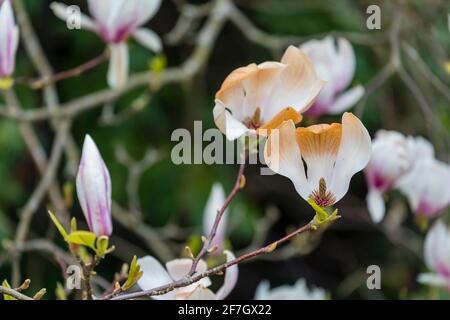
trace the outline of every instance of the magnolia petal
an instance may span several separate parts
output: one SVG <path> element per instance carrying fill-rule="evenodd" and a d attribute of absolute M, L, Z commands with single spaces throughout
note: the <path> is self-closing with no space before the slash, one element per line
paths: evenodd
<path fill-rule="evenodd" d="M 18 47 L 19 39 L 19 30 L 15 23 L 13 11 L 11 4 L 9 0 L 4 0 L 6 1 L 0 2 L 1 7 L 0 8 L 0 77 L 10 76 L 13 73 L 15 65 L 15 55 Z"/>
<path fill-rule="evenodd" d="M 370 136 L 367 130 L 358 118 L 351 113 L 345 112 L 342 118 L 342 136 L 338 154 L 334 169 L 333 180 L 330 188 L 333 192 L 337 201 L 343 197 L 348 190 L 351 178 L 356 173 L 364 168 L 370 160 L 372 149 Z"/>
<path fill-rule="evenodd" d="M 353 106 L 353 105 L 359 101 L 364 94 L 364 87 L 359 85 L 354 87 L 343 93 L 338 96 L 332 105 L 328 108 L 328 113 L 333 114 L 339 114 L 347 110 Z"/>
<path fill-rule="evenodd" d="M 371 218 L 374 223 L 380 223 L 383 218 L 385 214 L 385 205 L 383 197 L 381 193 L 377 190 L 373 189 L 369 189 L 369 192 L 366 199 L 368 208 Z"/>
<path fill-rule="evenodd" d="M 268 280 L 265 280 L 261 281 L 256 289 L 255 294 L 255 300 L 267 300 L 269 299 L 270 291 L 270 284 Z"/>
<path fill-rule="evenodd" d="M 223 186 L 219 183 L 214 183 L 211 190 L 206 204 L 203 213 L 203 235 L 209 235 L 209 234 L 213 227 L 218 210 L 222 207 L 225 202 L 226 196 Z M 214 238 L 211 243 L 210 248 L 218 245 L 218 249 L 214 252 L 220 253 L 223 248 L 223 244 L 225 237 L 226 230 L 228 217 L 228 210 L 226 210 L 223 215 L 221 220 L 217 228 L 216 234 Z"/>
<path fill-rule="evenodd" d="M 174 282 L 167 272 L 158 260 L 151 256 L 146 256 L 141 258 L 136 261 L 140 266 L 143 273 L 142 277 L 137 282 L 139 286 L 142 290 L 151 290 L 161 286 Z M 151 297 L 158 300 L 166 300 L 174 298 L 175 292 L 173 291 L 166 294 L 157 296 Z"/>
<path fill-rule="evenodd" d="M 109 65 L 108 73 L 107 78 L 108 84 L 111 88 L 115 88 L 119 89 L 124 87 L 128 78 L 129 66 L 129 54 L 128 47 L 126 43 L 120 43 L 116 44 L 112 44 L 109 46 L 111 51 L 111 57 Z"/>
<path fill-rule="evenodd" d="M 287 107 L 281 111 L 271 120 L 262 126 L 258 129 L 258 133 L 261 135 L 266 136 L 270 135 L 271 130 L 277 128 L 285 121 L 291 120 L 296 124 L 302 121 L 302 115 L 298 113 L 295 109 L 291 107 Z"/>
<path fill-rule="evenodd" d="M 70 7 L 62 3 L 56 2 L 52 2 L 50 5 L 50 9 L 52 10 L 55 15 L 55 16 L 64 21 L 66 21 L 70 18 L 73 13 L 72 11 L 71 13 Z M 89 17 L 82 13 L 80 13 L 80 23 L 82 28 L 91 31 L 96 32 L 97 28 L 95 22 Z"/>
<path fill-rule="evenodd" d="M 141 28 L 136 30 L 133 34 L 133 38 L 142 45 L 147 48 L 156 53 L 160 53 L 162 50 L 162 42 L 159 36 L 153 31 L 149 29 L 143 28 Z"/>
<path fill-rule="evenodd" d="M 239 121 L 231 114 L 229 110 L 226 109 L 224 105 L 219 99 L 214 102 L 216 103 L 213 112 L 214 120 L 216 125 L 223 134 L 225 134 L 228 140 L 232 141 L 251 131 L 250 129 L 246 127 L 243 123 Z"/>
<path fill-rule="evenodd" d="M 195 288 L 195 290 L 188 296 L 187 296 L 186 300 L 216 300 L 216 296 L 212 291 L 207 288 L 204 287 L 200 285 Z"/>
<path fill-rule="evenodd" d="M 172 279 L 176 281 L 184 278 L 189 272 L 192 266 L 192 259 L 176 259 L 166 263 L 166 268 L 168 272 Z M 191 294 L 198 286 L 207 287 L 211 286 L 211 282 L 209 276 L 201 279 L 197 282 L 185 287 L 178 288 L 176 291 L 176 298 L 184 299 L 186 296 Z M 200 260 L 196 268 L 196 272 L 201 273 L 207 271 L 207 265 L 204 260 Z"/>
<path fill-rule="evenodd" d="M 417 160 L 413 167 L 408 173 L 401 177 L 397 183 L 397 187 L 408 199 L 411 207 L 414 212 L 429 218 L 437 215 L 443 209 L 450 205 L 450 166 L 433 158 L 423 158 Z"/>
<path fill-rule="evenodd" d="M 225 274 L 224 283 L 222 287 L 217 291 L 216 296 L 218 300 L 222 300 L 226 298 L 232 291 L 235 287 L 238 279 L 238 268 L 237 264 L 236 264 L 228 268 L 227 269 Z M 235 257 L 233 253 L 229 251 L 225 251 L 226 259 L 227 262 L 229 262 L 236 258 Z"/>
<path fill-rule="evenodd" d="M 266 163 L 271 170 L 290 179 L 293 183 L 298 193 L 307 201 L 312 190 L 308 190 L 305 172 L 299 147 L 297 143 L 297 139 L 294 121 L 290 120 L 284 122 L 278 129 L 274 129 L 266 142 L 264 152 L 264 158 Z"/>
<path fill-rule="evenodd" d="M 450 231 L 446 225 L 442 221 L 438 220 L 429 231 L 426 237 L 424 247 L 424 255 L 425 261 L 428 267 L 445 278 L 446 278 L 450 286 L 450 254 L 449 256 L 450 248 Z"/>
<path fill-rule="evenodd" d="M 79 201 L 81 207 L 89 226 L 90 230 L 98 236 L 110 236 L 112 232 L 111 203 L 111 180 L 109 172 L 105 164 L 95 143 L 89 135 L 86 135 L 83 146 L 80 164 L 76 179 L 76 188 Z"/>
<path fill-rule="evenodd" d="M 338 69 L 336 73 L 338 76 L 337 86 L 335 89 L 338 91 L 345 89 L 349 85 L 352 80 L 354 76 L 356 65 L 356 61 L 354 52 L 352 47 L 350 43 L 347 39 L 343 38 L 339 38 L 337 41 L 337 61 L 334 63 Z"/>
<path fill-rule="evenodd" d="M 286 107 L 290 106 L 302 113 L 310 107 L 324 85 L 324 81 L 320 79 L 312 62 L 304 52 L 294 46 L 290 46 L 285 52 L 280 62 L 287 66 L 281 73 L 271 95 L 267 104 L 270 108 L 267 112 L 267 116 L 270 120 L 281 110 Z"/>
<path fill-rule="evenodd" d="M 440 287 L 445 286 L 449 283 L 447 281 L 445 278 L 438 274 L 432 273 L 422 273 L 418 275 L 417 282 L 428 285 L 436 287 Z"/>
<path fill-rule="evenodd" d="M 255 296 L 255 300 L 324 300 L 326 297 L 326 293 L 324 289 L 312 287 L 313 288 L 308 288 L 305 279 L 299 278 L 294 285 L 285 285 L 278 287 L 274 288 L 270 290 L 270 286 L 269 282 L 265 280 L 261 282 L 257 288 Z"/>

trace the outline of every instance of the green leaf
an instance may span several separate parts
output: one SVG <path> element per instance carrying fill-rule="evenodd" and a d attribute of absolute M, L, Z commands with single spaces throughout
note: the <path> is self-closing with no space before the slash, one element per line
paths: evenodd
<path fill-rule="evenodd" d="M 67 241 L 68 235 L 66 231 L 57 218 L 49 209 L 48 213 L 52 221 L 55 225 L 58 230 L 64 239 L 65 240 Z"/>
<path fill-rule="evenodd" d="M 107 252 L 109 243 L 109 238 L 105 236 L 102 236 L 98 238 L 96 242 L 96 253 L 99 257 L 103 258 Z"/>
<path fill-rule="evenodd" d="M 95 251 L 96 251 L 95 242 L 96 244 L 96 236 L 94 233 L 87 231 L 77 231 L 73 232 L 67 236 L 67 241 L 71 243 L 86 246 L 90 248 Z"/>
<path fill-rule="evenodd" d="M 138 280 L 142 277 L 143 273 L 144 272 L 140 270 L 140 266 L 137 262 L 137 258 L 138 257 L 134 256 L 131 263 L 129 272 L 127 280 L 122 286 L 122 290 L 125 291 L 127 290 L 136 284 Z"/>
<path fill-rule="evenodd" d="M 9 295 L 5 294 L 4 295 L 4 300 L 17 300 L 17 299 Z M 2 286 L 10 289 L 11 287 L 6 279 L 2 282 Z"/>
<path fill-rule="evenodd" d="M 57 282 L 57 285 L 55 291 L 55 295 L 58 301 L 59 300 L 67 300 L 67 296 L 63 286 L 60 282 Z"/>

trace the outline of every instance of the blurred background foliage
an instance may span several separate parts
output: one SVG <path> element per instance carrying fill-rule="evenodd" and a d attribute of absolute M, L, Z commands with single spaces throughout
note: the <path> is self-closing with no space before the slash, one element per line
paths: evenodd
<path fill-rule="evenodd" d="M 98 144 L 112 177 L 114 200 L 125 208 L 127 204 L 127 169 L 116 157 L 117 147 L 122 147 L 136 160 L 141 159 L 149 148 L 159 150 L 160 160 L 143 174 L 138 188 L 145 223 L 157 229 L 170 223 L 183 227 L 177 240 L 177 255 L 181 255 L 185 240 L 194 246 L 201 234 L 202 212 L 212 184 L 218 180 L 230 191 L 238 168 L 234 165 L 175 165 L 170 161 L 171 133 L 177 128 L 193 129 L 193 120 L 202 120 L 204 129 L 214 127 L 212 112 L 214 94 L 227 74 L 237 67 L 253 62 L 279 59 L 282 52 L 273 52 L 247 40 L 234 25 L 227 23 L 217 41 L 206 68 L 190 82 L 165 85 L 149 97 L 143 108 L 130 112 L 135 100 L 148 95 L 148 87 L 132 91 L 110 105 L 84 112 L 75 119 L 72 131 L 77 145 L 81 146 L 84 135 L 89 133 Z M 272 286 L 294 283 L 297 278 L 304 277 L 311 284 L 327 289 L 333 298 L 422 298 L 443 294 L 419 286 L 415 280 L 417 273 L 426 270 L 422 258 L 422 233 L 416 225 L 408 207 L 398 194 L 391 196 L 389 203 L 394 215 L 407 218 L 404 224 L 415 232 L 404 240 L 386 232 L 386 228 L 372 224 L 365 205 L 366 188 L 363 173 L 358 173 L 352 181 L 350 192 L 337 206 L 344 217 L 324 234 L 297 238 L 292 244 L 294 253 L 287 260 L 274 253 L 276 261 L 260 260 L 240 265 L 240 280 L 230 298 L 253 298 L 255 289 L 261 279 L 269 279 Z M 361 34 L 365 43 L 352 43 L 358 60 L 354 83 L 368 85 L 390 59 L 388 32 L 397 11 L 402 11 L 401 38 L 415 48 L 432 72 L 448 84 L 450 74 L 445 70 L 450 44 L 447 16 L 450 11 L 450 1 L 358 1 L 243 0 L 235 2 L 254 24 L 268 33 L 282 36 L 293 35 L 306 38 L 321 38 L 331 32 Z M 250 244 L 255 232 L 255 225 L 272 207 L 279 211 L 279 218 L 269 230 L 265 241 L 278 239 L 290 228 L 306 223 L 314 213 L 297 194 L 289 181 L 281 176 L 259 176 L 259 166 L 253 165 L 247 169 L 247 186 L 231 205 L 229 245 L 236 253 Z M 13 237 L 19 211 L 40 178 L 13 121 L 1 118 L 0 123 L 0 174 L 0 240 L 4 243 Z M 442 161 L 448 161 L 449 150 L 441 134 L 428 131 L 417 101 L 402 81 L 394 74 L 370 95 L 365 105 L 362 119 L 372 135 L 380 128 L 393 129 L 409 134 L 422 135 L 432 140 Z M 55 70 L 67 70 L 101 54 L 106 47 L 94 33 L 82 31 L 68 31 L 65 24 L 52 15 L 47 0 L 25 1 L 42 44 Z M 115 254 L 102 264 L 98 272 L 110 280 L 123 261 L 129 261 L 133 255 L 155 254 L 142 239 L 115 222 L 112 242 L 118 246 Z M 33 287 L 46 287 L 51 298 L 57 281 L 62 281 L 60 267 L 43 254 L 29 253 L 24 256 L 22 263 L 23 277 L 31 278 Z M 106 63 L 78 77 L 57 83 L 61 101 L 65 102 L 106 87 Z M 450 129 L 449 103 L 432 86 L 413 61 L 402 55 L 403 65 L 418 83 L 448 133 Z M 165 0 L 157 15 L 147 25 L 163 37 L 174 27 L 179 14 L 171 1 Z M 191 38 L 182 45 L 164 47 L 169 66 L 177 66 L 188 57 L 192 49 Z M 52 236 L 59 240 L 49 229 L 49 222 L 44 205 L 34 216 L 30 237 Z M 131 70 L 146 71 L 152 56 L 147 50 L 131 42 Z M 84 221 L 74 192 L 74 173 L 61 165 L 59 180 L 74 198 L 71 214 Z M 15 88 L 23 105 L 30 109 L 44 105 L 40 93 L 19 85 Z M 367 265 L 378 264 L 382 271 L 382 291 L 368 290 L 365 285 Z M 377 3 L 382 9 L 382 29 L 370 31 L 366 27 L 366 7 Z M 21 45 L 17 59 L 16 77 L 37 77 Z M 47 122 L 34 125 L 42 142 L 50 150 L 53 132 Z M 7 251 L 0 251 L 0 279 L 10 277 Z M 115 123 L 111 123 L 111 113 L 130 115 Z M 86 1 L 64 1 L 79 6 L 86 12 Z M 321 122 L 341 121 L 338 117 L 322 117 Z M 195 4 L 203 1 L 190 1 Z"/>

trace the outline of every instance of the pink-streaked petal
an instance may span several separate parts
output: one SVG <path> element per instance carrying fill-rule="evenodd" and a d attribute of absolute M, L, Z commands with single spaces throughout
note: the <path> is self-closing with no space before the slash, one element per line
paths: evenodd
<path fill-rule="evenodd" d="M 129 68 L 129 54 L 128 47 L 126 43 L 120 43 L 116 44 L 112 44 L 109 46 L 111 51 L 111 58 L 109 64 L 108 74 L 107 77 L 108 85 L 112 88 L 120 89 L 120 88 L 124 87 L 128 78 Z"/>
<path fill-rule="evenodd" d="M 112 232 L 111 203 L 111 180 L 109 172 L 105 164 L 95 143 L 89 135 L 86 135 L 83 146 L 82 155 L 79 168 L 76 179 L 76 186 L 78 198 L 82 209 L 91 231 L 98 236 L 110 236 Z"/>
<path fill-rule="evenodd" d="M 0 12 L 0 77 L 10 76 L 13 73 L 15 65 L 15 55 L 17 50 L 19 38 L 19 33 L 18 28 L 15 23 L 14 16 L 11 4 L 9 0 L 6 0 L 1 3 Z"/>
<path fill-rule="evenodd" d="M 347 193 L 352 176 L 366 167 L 370 159 L 372 151 L 371 139 L 367 130 L 358 118 L 351 113 L 346 112 L 342 117 L 342 136 L 338 154 L 334 169 L 334 172 L 330 189 L 334 194 L 337 202 Z"/>
<path fill-rule="evenodd" d="M 162 42 L 159 36 L 153 31 L 149 29 L 141 28 L 136 30 L 133 34 L 133 38 L 142 45 L 147 48 L 156 53 L 160 53 L 162 50 Z"/>
<path fill-rule="evenodd" d="M 364 94 L 364 87 L 360 86 L 356 86 L 339 95 L 330 106 L 328 110 L 328 114 L 339 114 L 349 109 L 359 101 Z"/>
<path fill-rule="evenodd" d="M 226 298 L 232 291 L 235 287 L 237 283 L 239 273 L 237 264 L 236 264 L 226 269 L 224 283 L 222 287 L 217 291 L 216 296 L 218 300 L 222 300 Z M 227 263 L 235 259 L 235 257 L 233 253 L 229 251 L 225 251 L 226 259 Z"/>
<path fill-rule="evenodd" d="M 161 264 L 161 263 L 151 256 L 147 256 L 140 258 L 136 261 L 140 266 L 143 273 L 142 277 L 137 282 L 139 286 L 142 290 L 151 290 L 161 286 L 169 284 L 173 282 L 173 280 L 168 273 Z M 153 296 L 152 298 L 158 300 L 166 300 L 173 299 L 175 295 L 176 291 L 173 291 L 166 294 L 157 296 Z"/>

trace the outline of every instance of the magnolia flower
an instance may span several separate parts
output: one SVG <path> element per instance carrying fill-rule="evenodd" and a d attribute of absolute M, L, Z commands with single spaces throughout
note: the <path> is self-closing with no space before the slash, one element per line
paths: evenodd
<path fill-rule="evenodd" d="M 13 12 L 11 5 L 10 0 L 4 0 L 0 2 L 0 79 L 5 78 L 11 76 L 14 70 L 15 64 L 15 55 L 18 47 L 19 39 L 19 30 L 15 22 Z"/>
<path fill-rule="evenodd" d="M 138 280 L 138 284 L 142 290 L 150 290 L 183 279 L 189 272 L 192 266 L 192 259 L 177 259 L 167 262 L 165 269 L 153 256 L 146 256 L 137 260 L 143 272 L 143 276 Z M 211 281 L 209 277 L 203 278 L 197 282 L 185 287 L 178 288 L 166 294 L 152 297 L 155 299 L 162 300 L 171 300 L 175 299 L 182 300 L 220 300 L 224 299 L 229 295 L 236 285 L 238 274 L 238 267 L 235 265 L 228 268 L 225 274 L 223 286 L 215 293 L 207 288 L 211 285 Z M 208 266 L 204 260 L 200 260 L 195 271 L 199 273 L 205 272 Z M 231 252 L 225 251 L 228 262 L 235 258 Z"/>
<path fill-rule="evenodd" d="M 433 146 L 423 138 L 419 137 L 406 137 L 400 132 L 381 130 L 377 132 L 372 145 L 372 154 L 371 159 L 365 170 L 366 178 L 369 190 L 367 197 L 367 201 L 369 212 L 373 221 L 376 223 L 380 222 L 384 216 L 385 210 L 383 195 L 394 187 L 401 177 L 407 173 L 418 159 L 427 158 L 432 158 L 434 154 Z"/>
<path fill-rule="evenodd" d="M 293 120 L 286 121 L 280 126 L 278 131 L 273 131 L 269 137 L 265 147 L 264 154 L 265 160 L 270 169 L 290 179 L 293 183 L 298 193 L 306 200 L 312 198 L 320 207 L 327 207 L 331 206 L 343 197 L 348 190 L 351 177 L 366 166 L 369 161 L 371 152 L 371 139 L 366 129 L 357 117 L 350 113 L 345 113 L 342 117 L 342 124 L 334 123 L 330 125 L 326 124 L 315 125 L 305 128 L 295 128 Z"/>
<path fill-rule="evenodd" d="M 311 58 L 320 77 L 327 82 L 314 104 L 306 113 L 309 116 L 319 117 L 323 114 L 339 114 L 347 110 L 355 104 L 364 95 L 364 88 L 359 85 L 352 88 L 344 92 L 354 77 L 356 63 L 353 49 L 349 41 L 343 38 L 337 39 L 337 44 L 331 35 L 321 40 L 310 40 L 299 47 Z"/>
<path fill-rule="evenodd" d="M 132 37 L 144 46 L 155 52 L 160 52 L 162 49 L 161 41 L 157 34 L 150 30 L 145 28 L 139 28 L 143 25 L 155 15 L 161 4 L 161 0 L 88 0 L 89 10 L 94 20 L 84 15 L 81 15 L 81 26 L 86 29 L 97 33 L 109 46 L 111 53 L 111 59 L 107 76 L 109 87 L 118 88 L 123 86 L 128 78 L 129 60 L 127 42 L 128 38 Z M 70 8 L 63 4 L 55 2 L 50 6 L 56 16 L 65 21 L 70 18 L 71 14 Z"/>
<path fill-rule="evenodd" d="M 290 45 L 284 54 L 280 62 L 265 62 L 258 65 L 254 64 L 236 69 L 226 78 L 216 96 L 213 112 L 215 122 L 217 126 L 226 136 L 229 140 L 233 140 L 245 134 L 256 134 L 258 129 L 268 129 L 275 128 L 285 120 L 291 119 L 297 124 L 301 119 L 301 114 L 310 106 L 322 87 L 323 82 L 318 76 L 311 61 L 302 51 Z"/>
<path fill-rule="evenodd" d="M 305 279 L 298 279 L 296 283 L 292 286 L 286 285 L 271 289 L 270 291 L 270 283 L 266 280 L 262 281 L 258 286 L 256 290 L 255 296 L 255 300 L 326 300 L 326 293 L 324 289 L 312 287 L 311 289 L 308 288 Z"/>
<path fill-rule="evenodd" d="M 76 179 L 76 189 L 81 208 L 88 223 L 90 230 L 98 236 L 110 236 L 112 232 L 111 205 L 111 181 L 109 172 L 105 164 L 95 143 L 89 135 L 86 135 L 83 146 L 82 155 Z"/>
<path fill-rule="evenodd" d="M 437 216 L 443 209 L 450 205 L 450 166 L 433 158 L 425 158 L 418 161 L 409 172 L 398 181 L 397 186 L 402 193 L 408 198 L 411 208 L 419 217 L 430 218 Z"/>
<path fill-rule="evenodd" d="M 215 183 L 212 188 L 203 213 L 203 233 L 208 236 L 210 232 L 213 227 L 218 210 L 224 205 L 226 197 L 225 192 L 222 185 L 218 183 Z M 212 253 L 223 252 L 223 244 L 225 237 L 227 222 L 227 209 L 223 215 L 218 227 L 217 228 L 216 234 L 211 243 L 210 248 L 217 246 L 217 249 Z"/>
<path fill-rule="evenodd" d="M 443 222 L 439 221 L 429 230 L 425 240 L 424 253 L 425 262 L 430 269 L 434 271 L 433 273 L 428 273 L 420 274 L 418 278 L 418 282 L 431 285 L 432 286 L 444 286 L 450 293 L 450 231 L 446 225 Z"/>

